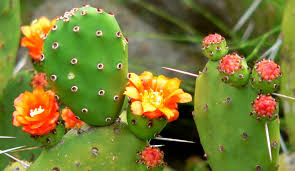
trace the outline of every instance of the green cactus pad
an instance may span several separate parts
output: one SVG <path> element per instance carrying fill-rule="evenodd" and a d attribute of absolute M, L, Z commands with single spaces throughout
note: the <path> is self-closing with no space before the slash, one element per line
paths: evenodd
<path fill-rule="evenodd" d="M 221 35 L 214 33 L 216 34 L 210 34 L 203 39 L 202 50 L 204 55 L 210 59 L 213 60 L 219 60 L 225 55 L 228 53 L 228 47 L 226 43 L 226 41 Z"/>
<path fill-rule="evenodd" d="M 19 45 L 20 33 L 20 7 L 19 0 L 1 0 L 0 7 L 0 95 L 2 95 L 2 91 L 3 89 L 6 85 L 12 73 L 14 67 L 15 59 L 17 51 Z"/>
<path fill-rule="evenodd" d="M 202 73 L 196 80 L 195 97 L 195 111 L 194 118 L 200 137 L 202 145 L 206 153 L 205 154 L 212 169 L 219 171 L 235 171 L 237 170 L 250 171 L 262 169 L 262 170 L 273 171 L 277 170 L 278 165 L 280 137 L 279 128 L 279 119 L 269 122 L 268 125 L 270 137 L 272 157 L 272 162 L 270 159 L 266 138 L 265 128 L 265 124 L 254 119 L 250 115 L 252 108 L 251 102 L 256 98 L 257 92 L 249 85 L 242 88 L 233 87 L 220 81 L 220 76 L 218 70 L 217 71 L 218 62 L 214 61 L 209 61 L 206 66 L 207 71 Z"/>
<path fill-rule="evenodd" d="M 138 157 L 137 152 L 145 148 L 148 142 L 136 138 L 127 128 L 125 124 L 120 123 L 116 123 L 106 127 L 90 127 L 86 125 L 78 129 L 72 129 L 64 136 L 61 142 L 52 148 L 44 150 L 40 156 L 32 165 L 28 170 L 31 171 L 50 170 L 54 170 L 54 169 L 63 171 L 72 170 L 101 170 L 112 171 L 110 170 L 130 171 L 137 170 L 138 164 L 136 161 Z"/>
<path fill-rule="evenodd" d="M 98 9 L 88 6 L 80 8 L 73 8 L 70 12 L 66 12 L 64 16 L 60 18 L 52 28 L 44 42 L 44 55 L 43 66 L 50 84 L 60 98 L 61 102 L 70 108 L 83 121 L 91 125 L 103 126 L 112 124 L 120 113 L 124 98 L 123 93 L 128 80 L 127 76 L 128 72 L 128 49 L 127 42 L 122 34 L 119 26 L 113 14 L 104 12 L 102 9 Z"/>
<path fill-rule="evenodd" d="M 219 70 L 222 77 L 222 81 L 234 86 L 243 86 L 247 84 L 249 80 L 250 74 L 249 68 L 245 59 L 240 57 L 236 54 L 229 54 L 231 55 L 227 55 L 220 60 L 220 65 L 219 63 L 218 70 Z M 235 71 L 228 73 L 230 67 L 238 67 L 240 68 L 236 71 Z M 232 58 L 230 57 L 237 58 L 237 66 L 230 66 L 234 64 L 233 59 L 229 59 L 227 58 Z M 230 62 L 226 64 L 225 64 L 226 62 Z M 228 71 L 226 70 L 229 69 Z"/>
<path fill-rule="evenodd" d="M 264 61 L 258 61 L 253 68 L 251 76 L 251 82 L 253 87 L 258 90 L 265 94 L 274 92 L 278 90 L 279 90 L 282 75 L 280 72 L 277 77 L 278 78 L 272 79 L 263 79 L 261 73 L 262 72 L 257 71 L 257 69 L 258 65 L 262 62 L 269 62 L 266 60 L 262 60 Z M 272 72 L 268 72 L 271 74 L 275 73 L 274 72 L 273 70 Z M 278 66 L 278 70 L 280 70 L 279 66 Z M 278 64 L 272 63 L 275 65 L 277 65 Z"/>
<path fill-rule="evenodd" d="M 32 136 L 32 138 L 44 145 L 46 147 L 51 147 L 57 144 L 62 138 L 65 134 L 66 131 L 64 123 L 62 121 L 58 121 L 56 128 L 53 130 L 48 134 L 41 136 Z"/>
<path fill-rule="evenodd" d="M 29 134 L 23 132 L 21 127 L 16 127 L 11 124 L 13 119 L 12 114 L 15 110 L 14 106 L 14 99 L 18 96 L 25 91 L 31 91 L 32 89 L 30 86 L 31 79 L 33 74 L 26 71 L 19 73 L 8 82 L 7 86 L 4 90 L 3 95 L 0 101 L 0 136 L 13 136 L 17 139 L 0 139 L 0 144 L 1 150 L 21 146 L 26 146 L 27 148 L 32 147 L 40 146 L 41 144 L 35 141 L 31 138 Z M 31 162 L 38 157 L 41 151 L 40 149 L 36 149 L 32 150 L 15 152 L 11 153 L 11 154 L 18 157 L 19 159 L 24 160 Z M 2 170 L 8 165 L 9 161 L 11 161 L 8 157 L 4 155 L 0 155 L 0 170 Z"/>
<path fill-rule="evenodd" d="M 131 131 L 133 133 L 138 137 L 145 140 L 148 140 L 153 138 L 162 131 L 167 124 L 168 123 L 167 119 L 162 117 L 163 118 L 150 119 L 144 116 L 133 115 L 129 106 L 127 112 L 127 117 L 128 127 Z"/>

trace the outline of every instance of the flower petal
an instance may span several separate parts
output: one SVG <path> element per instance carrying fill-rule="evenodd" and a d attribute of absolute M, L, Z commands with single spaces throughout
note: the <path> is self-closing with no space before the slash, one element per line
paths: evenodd
<path fill-rule="evenodd" d="M 161 111 L 157 110 L 152 112 L 147 112 L 143 113 L 144 115 L 145 116 L 149 118 L 149 119 L 153 119 L 161 117 L 163 114 Z"/>
<path fill-rule="evenodd" d="M 141 97 L 138 91 L 135 87 L 128 86 L 127 88 L 126 86 L 126 91 L 123 93 L 133 99 L 140 100 L 141 98 Z"/>
<path fill-rule="evenodd" d="M 176 90 L 179 89 L 181 81 L 181 80 L 178 79 L 178 78 L 175 78 L 168 80 L 167 84 L 165 86 L 164 91 L 165 95 L 169 95 L 170 94 Z"/>
<path fill-rule="evenodd" d="M 62 111 L 62 118 L 65 122 L 65 126 L 67 129 L 74 128 L 79 128 L 85 124 L 84 122 L 76 118 L 75 114 L 68 108 L 64 108 Z"/>
<path fill-rule="evenodd" d="M 21 41 L 21 46 L 29 48 L 29 53 L 32 57 L 34 59 L 38 61 L 39 61 L 43 50 L 43 39 L 45 35 L 49 32 L 51 28 L 54 24 L 56 20 L 57 19 L 55 19 L 51 21 L 49 20 L 45 17 L 41 17 L 41 18 L 32 23 L 30 26 L 23 26 L 22 25 L 21 30 L 24 36 Z"/>
<path fill-rule="evenodd" d="M 23 26 L 21 27 L 21 31 L 25 36 L 26 37 L 31 37 L 31 30 L 30 26 Z"/>
<path fill-rule="evenodd" d="M 152 80 L 153 76 L 154 75 L 150 72 L 145 71 L 141 74 L 139 75 L 141 76 L 139 76 L 145 89 L 147 89 L 149 85 L 151 80 Z"/>
<path fill-rule="evenodd" d="M 192 96 L 190 94 L 186 93 L 182 93 L 176 96 L 180 97 L 179 98 L 178 103 L 187 103 L 192 101 Z"/>
<path fill-rule="evenodd" d="M 152 112 L 156 110 L 157 108 L 148 102 L 142 102 L 143 112 Z"/>
<path fill-rule="evenodd" d="M 166 100 L 168 100 L 174 96 L 184 93 L 185 92 L 181 89 L 178 89 L 174 91 L 166 97 Z"/>
<path fill-rule="evenodd" d="M 130 108 L 131 106 L 131 110 L 133 114 L 138 115 L 142 115 L 143 114 L 143 110 L 142 103 L 139 101 L 134 101 L 133 103 L 132 101 Z"/>
<path fill-rule="evenodd" d="M 129 80 L 141 93 L 143 91 L 143 87 L 140 77 L 134 73 L 130 73 L 130 77 Z"/>
<path fill-rule="evenodd" d="M 166 107 L 161 108 L 159 109 L 162 113 L 163 111 L 164 116 L 167 118 L 168 122 L 169 122 L 173 121 L 177 119 L 179 115 L 179 112 L 177 110 L 173 110 Z"/>
<path fill-rule="evenodd" d="M 159 77 L 158 75 L 157 81 L 156 90 L 163 90 L 166 85 L 168 81 L 168 78 L 162 75 L 160 75 Z"/>

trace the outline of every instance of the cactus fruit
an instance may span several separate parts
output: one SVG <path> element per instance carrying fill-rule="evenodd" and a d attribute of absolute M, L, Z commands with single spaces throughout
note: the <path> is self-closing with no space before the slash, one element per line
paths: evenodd
<path fill-rule="evenodd" d="M 252 102 L 253 110 L 250 114 L 254 116 L 254 118 L 258 120 L 262 120 L 266 121 L 269 120 L 273 120 L 279 117 L 278 114 L 278 104 L 275 99 L 271 96 L 269 95 L 258 95 L 256 99 Z"/>
<path fill-rule="evenodd" d="M 138 137 L 145 139 L 152 139 L 155 135 L 160 133 L 162 129 L 166 126 L 167 122 L 173 121 L 177 119 L 179 115 L 177 103 L 185 103 L 189 102 L 193 99 L 190 94 L 186 93 L 181 89 L 179 88 L 181 81 L 176 78 L 170 79 L 162 75 L 158 76 L 153 76 L 153 74 L 149 72 L 144 72 L 138 76 L 134 73 L 130 73 L 129 84 L 128 84 L 124 93 L 126 95 L 130 98 L 130 106 L 127 111 L 127 118 L 129 129 Z"/>
<path fill-rule="evenodd" d="M 212 60 L 218 60 L 222 58 L 222 57 L 228 53 L 228 46 L 227 46 L 225 38 L 220 35 L 216 33 L 214 34 L 210 34 L 203 39 L 202 50 L 205 56 Z"/>
<path fill-rule="evenodd" d="M 242 57 L 241 57 L 235 53 L 231 54 L 229 54 L 224 56 L 220 61 L 218 68 L 222 76 L 222 81 L 223 81 L 232 85 L 237 86 L 242 86 L 248 83 L 250 72 L 248 68 L 247 64 L 244 58 Z"/>
<path fill-rule="evenodd" d="M 90 127 L 86 124 L 79 129 L 72 129 L 64 136 L 61 142 L 52 148 L 48 149 L 45 149 L 38 159 L 34 162 L 28 170 L 30 171 L 51 170 L 102 170 L 118 170 L 122 171 L 137 170 L 138 164 L 136 161 L 138 157 L 136 153 L 143 150 L 146 146 L 146 142 L 135 137 L 127 128 L 125 124 L 121 123 L 116 123 L 112 125 L 104 127 Z M 146 165 L 144 170 L 147 170 Z"/>
<path fill-rule="evenodd" d="M 141 156 L 139 158 L 136 162 L 140 164 L 139 168 L 143 168 L 139 170 L 144 170 L 144 167 L 146 168 L 146 169 L 155 171 L 158 170 L 163 170 L 163 169 L 166 165 L 167 164 L 163 161 L 164 155 L 164 154 L 159 148 L 147 146 L 142 151 L 137 154 Z M 140 167 L 140 166 L 144 166 L 143 167 Z"/>
<path fill-rule="evenodd" d="M 18 138 L 16 139 L 10 139 L 0 140 L 0 145 L 1 149 L 8 149 L 14 147 L 21 146 L 25 145 L 27 147 L 31 147 L 40 146 L 41 144 L 35 141 L 31 138 L 29 134 L 25 134 L 20 127 L 16 127 L 11 124 L 13 119 L 12 114 L 15 109 L 13 105 L 14 99 L 21 93 L 25 91 L 31 91 L 30 83 L 32 76 L 32 74 L 26 71 L 27 72 L 20 72 L 8 82 L 7 86 L 0 101 L 0 136 L 13 136 Z M 36 150 L 14 152 L 10 154 L 17 156 L 19 159 L 24 160 L 31 162 L 36 159 L 39 155 L 41 151 L 40 149 L 34 149 Z M 3 170 L 7 166 L 10 161 L 8 157 L 4 155 L 0 155 L 0 170 Z"/>
<path fill-rule="evenodd" d="M 19 0 L 2 0 L 0 4 L 0 96 L 2 95 L 2 91 L 3 89 L 6 85 L 12 73 L 14 67 L 15 59 L 18 47 L 20 35 L 20 7 Z"/>
<path fill-rule="evenodd" d="M 282 75 L 282 74 L 280 70 L 280 66 L 277 64 L 272 60 L 266 60 L 264 59 L 261 61 L 256 62 L 256 63 L 252 71 L 251 80 L 252 85 L 255 89 L 260 90 L 264 93 L 271 93 L 278 90 L 279 88 Z"/>
<path fill-rule="evenodd" d="M 124 98 L 123 94 L 125 86 L 128 80 L 126 76 L 128 72 L 128 51 L 127 42 L 123 35 L 113 14 L 107 13 L 102 10 L 91 7 L 87 5 L 81 8 L 73 8 L 70 12 L 66 12 L 64 16 L 58 18 L 56 24 L 54 25 L 44 41 L 44 45 L 42 61 L 49 83 L 60 98 L 63 104 L 67 106 L 83 121 L 91 125 L 102 126 L 112 124 L 120 113 Z"/>
<path fill-rule="evenodd" d="M 204 70 L 199 76 L 196 81 L 195 92 L 195 107 L 194 118 L 206 156 L 210 165 L 213 170 L 225 171 L 232 170 L 241 170 L 245 171 L 260 170 L 274 171 L 277 170 L 278 164 L 280 136 L 279 135 L 279 117 L 267 122 L 271 147 L 271 159 L 269 155 L 266 131 L 264 122 L 255 119 L 248 114 L 256 108 L 258 113 L 267 110 L 267 113 L 273 113 L 274 106 L 269 107 L 270 104 L 265 103 L 263 98 L 256 103 L 257 91 L 251 87 L 249 83 L 242 87 L 235 87 L 225 83 L 220 80 L 220 74 L 218 70 L 219 62 L 210 60 L 206 65 Z M 254 109 L 252 103 L 254 100 Z"/>

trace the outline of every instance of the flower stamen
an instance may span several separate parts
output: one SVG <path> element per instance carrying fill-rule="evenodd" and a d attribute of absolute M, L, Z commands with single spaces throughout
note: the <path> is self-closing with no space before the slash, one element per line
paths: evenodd
<path fill-rule="evenodd" d="M 30 111 L 30 116 L 33 117 L 40 114 L 44 112 L 44 108 L 43 110 L 41 106 L 38 107 L 40 108 L 36 108 L 33 110 L 32 108 Z"/>
<path fill-rule="evenodd" d="M 144 93 L 142 97 L 142 101 L 148 103 L 149 103 L 155 106 L 155 107 L 159 107 L 164 104 L 163 90 L 160 90 L 160 92 L 154 91 L 151 89 L 147 90 L 144 90 Z"/>

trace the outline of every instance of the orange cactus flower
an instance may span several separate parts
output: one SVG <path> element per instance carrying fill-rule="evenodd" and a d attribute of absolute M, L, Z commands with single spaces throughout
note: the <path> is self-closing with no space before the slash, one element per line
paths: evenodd
<path fill-rule="evenodd" d="M 22 130 L 32 135 L 36 135 L 41 136 L 48 133 L 52 130 L 56 128 L 56 123 L 59 117 L 59 113 L 58 111 L 59 106 L 55 99 L 55 93 L 51 90 L 45 92 L 42 88 L 38 87 L 31 92 L 33 93 L 27 91 L 19 95 L 14 101 L 14 105 L 16 110 L 13 113 L 13 125 L 18 127 L 23 125 Z"/>
<path fill-rule="evenodd" d="M 37 73 L 37 75 L 36 73 L 32 79 L 31 84 L 31 86 L 34 88 L 40 87 L 43 88 L 47 88 L 48 82 L 47 84 L 46 77 L 45 73 Z"/>
<path fill-rule="evenodd" d="M 43 49 L 43 40 L 46 35 L 50 30 L 51 28 L 55 23 L 56 19 L 55 19 L 51 21 L 49 20 L 45 17 L 41 17 L 40 19 L 36 20 L 29 26 L 23 26 L 22 25 L 21 30 L 25 37 L 22 38 L 21 42 L 21 46 L 29 48 L 29 53 L 32 58 L 38 61 L 40 61 L 40 59 Z"/>
<path fill-rule="evenodd" d="M 151 119 L 160 117 L 165 116 L 169 122 L 176 120 L 179 116 L 178 107 L 177 103 L 186 103 L 192 101 L 192 96 L 179 88 L 181 82 L 182 81 L 176 78 L 170 79 L 162 75 L 155 77 L 152 73 L 148 72 L 144 72 L 139 76 L 134 73 L 130 73 L 129 83 L 126 88 L 125 94 L 131 98 L 131 110 L 133 114 L 138 115 L 143 115 Z"/>
<path fill-rule="evenodd" d="M 65 126 L 67 129 L 74 128 L 79 128 L 85 124 L 84 122 L 76 118 L 75 114 L 68 108 L 66 108 L 62 110 L 62 118 L 65 122 Z"/>

